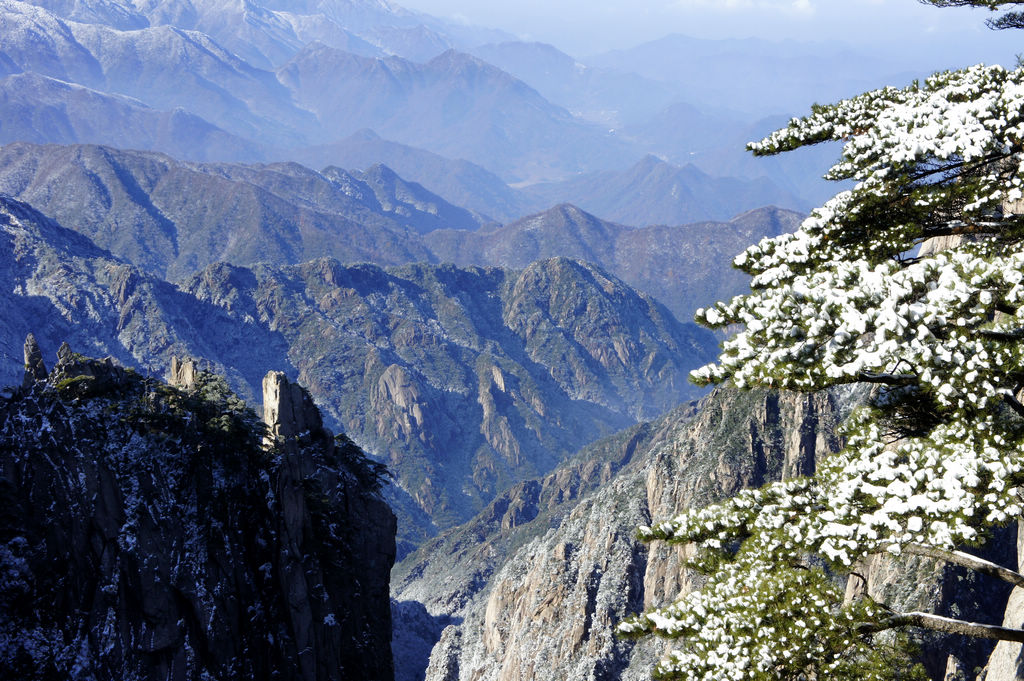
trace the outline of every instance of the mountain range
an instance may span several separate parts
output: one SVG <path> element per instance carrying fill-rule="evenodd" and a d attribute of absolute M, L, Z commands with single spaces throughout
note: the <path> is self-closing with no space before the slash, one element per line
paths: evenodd
<path fill-rule="evenodd" d="M 746 280 L 728 266 L 732 257 L 750 243 L 794 229 L 801 219 L 798 213 L 772 208 L 755 209 L 727 221 L 635 228 L 603 220 L 573 206 L 562 205 L 504 225 L 494 225 L 477 213 L 459 208 L 379 164 L 364 172 L 328 168 L 319 173 L 293 163 L 245 164 L 183 162 L 161 154 L 87 145 L 67 146 L 16 143 L 0 147 L 0 192 L 26 202 L 64 226 L 81 233 L 100 246 L 158 276 L 178 280 L 218 261 L 247 266 L 261 262 L 294 264 L 325 255 L 347 262 L 372 262 L 383 265 L 425 262 L 522 268 L 539 259 L 563 256 L 591 261 L 663 302 L 681 319 L 689 319 L 696 308 L 740 291 Z M 652 161 L 654 177 L 668 169 L 664 164 Z M 643 210 L 643 195 L 637 195 L 637 210 Z"/>
<path fill-rule="evenodd" d="M 809 104 L 860 88 L 848 66 L 865 60 L 818 45 L 730 44 L 673 37 L 626 52 L 578 60 L 548 45 L 518 42 L 498 32 L 451 24 L 387 3 L 329 1 L 294 3 L 169 0 L 142 3 L 3 0 L 0 39 L 0 112 L 5 113 L 0 141 L 100 144 L 165 152 L 179 158 L 203 161 L 297 160 L 322 168 L 330 165 L 362 169 L 381 162 L 457 204 L 504 223 L 560 202 L 574 202 L 609 219 L 636 225 L 729 217 L 757 205 L 730 205 L 723 215 L 724 191 L 791 209 L 805 209 L 830 191 L 818 180 L 831 153 L 814 154 L 802 161 L 753 162 L 744 155 L 743 144 L 780 123 L 707 99 L 692 79 L 698 77 L 757 101 L 759 113 L 772 110 L 762 93 L 764 78 L 752 79 L 730 55 L 756 54 L 768 70 L 796 59 L 807 65 L 820 53 L 845 66 L 832 71 L 827 86 L 793 78 L 792 104 L 780 111 L 797 114 Z M 589 205 L 571 185 L 558 192 L 549 185 L 601 172 L 631 175 L 647 153 L 674 163 L 681 193 L 696 202 L 690 215 L 649 221 Z M 388 143 L 417 149 L 415 154 L 393 148 L 368 157 L 352 137 L 369 129 Z M 494 186 L 466 162 L 517 186 L 544 183 L 534 198 L 510 199 L 511 190 Z M 641 66 L 655 62 L 695 64 L 690 69 L 659 70 Z M 432 183 L 437 167 L 446 163 L 449 178 Z M 466 196 L 469 184 L 484 193 Z M 870 73 L 887 73 L 880 62 Z M 709 179 L 685 167 L 692 163 Z"/>
<path fill-rule="evenodd" d="M 424 235 L 425 242 L 440 259 L 455 262 L 521 267 L 535 259 L 563 255 L 596 263 L 667 305 L 679 319 L 690 319 L 697 308 L 734 295 L 747 284 L 746 276 L 730 267 L 732 258 L 750 244 L 762 239 L 794 230 L 803 218 L 800 214 L 775 208 L 762 208 L 739 215 L 726 222 L 704 222 L 682 225 L 633 228 L 602 220 L 572 205 L 565 204 L 501 227 L 469 233 L 458 233 L 446 230 Z"/>
<path fill-rule="evenodd" d="M 173 355 L 202 357 L 226 376 L 244 396 L 259 395 L 259 380 L 269 365 L 285 370 L 309 388 L 331 424 L 340 426 L 371 453 L 390 464 L 398 477 L 392 500 L 403 521 L 400 534 L 405 552 L 439 529 L 467 519 L 502 489 L 522 478 L 544 472 L 594 438 L 664 410 L 695 393 L 686 381 L 687 372 L 710 359 L 715 342 L 708 332 L 677 321 L 666 308 L 594 266 L 566 258 L 543 259 L 521 270 L 425 265 L 389 269 L 322 258 L 299 265 L 256 265 L 250 268 L 216 263 L 174 285 L 136 267 L 18 202 L 0 197 L 4 218 L 6 296 L 3 347 L 12 356 L 18 337 L 34 331 L 44 350 L 67 338 L 92 353 L 111 355 L 128 366 L 165 367 Z"/>
<path fill-rule="evenodd" d="M 0 192 L 22 199 L 93 240 L 98 245 L 161 276 L 177 279 L 219 261 L 249 264 L 257 262 L 296 263 L 326 254 L 347 261 L 376 261 L 388 264 L 430 259 L 429 252 L 407 236 L 439 226 L 473 228 L 480 224 L 472 214 L 408 184 L 381 166 L 356 176 L 335 168 L 319 174 L 296 164 L 249 165 L 188 163 L 152 152 L 131 152 L 96 146 L 39 146 L 12 144 L 0 148 Z"/>

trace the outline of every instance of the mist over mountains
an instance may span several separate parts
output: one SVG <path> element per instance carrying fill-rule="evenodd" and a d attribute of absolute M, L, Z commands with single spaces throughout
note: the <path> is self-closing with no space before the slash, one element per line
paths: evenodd
<path fill-rule="evenodd" d="M 532 203 L 525 212 L 507 201 L 492 214 L 468 203 L 477 198 L 424 183 L 441 156 L 457 164 L 467 160 L 512 184 L 560 181 L 599 171 L 624 172 L 649 153 L 681 167 L 691 163 L 705 173 L 764 183 L 767 175 L 781 188 L 768 201 L 787 208 L 805 208 L 821 194 L 805 182 L 821 173 L 820 161 L 759 165 L 745 162 L 741 143 L 770 130 L 761 120 L 771 111 L 788 114 L 863 85 L 850 63 L 874 65 L 867 72 L 885 74 L 885 65 L 844 53 L 825 55 L 836 63 L 825 83 L 802 78 L 821 47 L 768 43 L 717 43 L 672 36 L 629 52 L 610 53 L 580 60 L 543 44 L 516 42 L 507 34 L 448 23 L 389 4 L 340 2 L 239 4 L 228 2 L 26 2 L 4 0 L 0 75 L 22 79 L 2 82 L 10 123 L 0 124 L 0 142 L 102 143 L 125 148 L 151 149 L 192 160 L 297 160 L 321 168 L 330 165 L 361 169 L 380 161 L 454 202 L 503 222 L 546 207 Z M 430 153 L 403 153 L 405 165 L 384 157 L 358 157 L 355 134 L 364 142 L 369 129 L 384 141 Z M 749 53 L 765 71 L 788 72 L 792 60 L 803 60 L 788 89 L 742 66 L 742 56 Z M 757 205 L 744 205 L 712 218 L 724 219 Z M 704 92 L 712 84 L 728 91 L 717 99 Z M 688 68 L 657 69 L 653 64 L 689 64 Z M 774 100 L 766 94 L 784 91 L 790 99 Z M 565 194 L 555 202 L 576 200 Z"/>

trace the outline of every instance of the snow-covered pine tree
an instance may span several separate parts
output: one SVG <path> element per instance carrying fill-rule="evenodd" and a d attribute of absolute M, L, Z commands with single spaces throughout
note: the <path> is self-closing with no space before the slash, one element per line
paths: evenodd
<path fill-rule="evenodd" d="M 872 400 L 844 423 L 846 448 L 821 464 L 815 476 L 775 483 L 640 530 L 643 539 L 698 544 L 696 566 L 708 575 L 704 588 L 619 625 L 622 633 L 679 638 L 677 647 L 655 670 L 656 676 L 706 681 L 828 678 L 873 679 L 911 678 L 913 673 L 893 652 L 889 631 L 913 627 L 1024 642 L 1024 631 L 961 621 L 921 612 L 896 612 L 866 596 L 847 601 L 835 580 L 872 554 L 921 554 L 967 567 L 1024 587 L 1024 576 L 978 558 L 963 549 L 983 543 L 987 529 L 1021 517 L 1024 482 L 1024 407 L 1017 399 L 1024 385 L 1024 219 L 1020 213 L 1024 167 L 1024 71 L 977 66 L 934 76 L 904 89 L 884 88 L 828 106 L 814 106 L 811 114 L 749 147 L 756 155 L 770 155 L 826 141 L 843 142 L 842 156 L 826 177 L 856 183 L 813 212 L 796 233 L 765 240 L 736 257 L 735 265 L 753 276 L 750 293 L 698 312 L 698 320 L 713 329 L 741 325 L 743 330 L 725 343 L 719 362 L 694 372 L 695 381 L 813 391 L 842 384 L 873 383 Z"/>

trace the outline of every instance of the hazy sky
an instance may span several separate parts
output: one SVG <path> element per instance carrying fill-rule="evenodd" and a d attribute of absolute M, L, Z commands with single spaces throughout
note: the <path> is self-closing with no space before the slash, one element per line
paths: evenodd
<path fill-rule="evenodd" d="M 977 9 L 932 7 L 913 0 L 396 0 L 397 4 L 439 16 L 506 30 L 523 38 L 551 43 L 578 57 L 611 49 L 627 47 L 672 33 L 713 38 L 757 36 L 774 39 L 824 40 L 874 46 L 881 51 L 912 55 L 924 51 L 958 60 L 1010 63 L 1014 54 L 1024 51 L 1024 31 L 989 31 L 983 21 L 993 13 Z"/>

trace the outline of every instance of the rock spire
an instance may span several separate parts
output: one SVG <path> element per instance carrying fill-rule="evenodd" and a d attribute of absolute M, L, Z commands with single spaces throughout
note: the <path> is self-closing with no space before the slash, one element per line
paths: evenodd
<path fill-rule="evenodd" d="M 291 383 L 283 372 L 270 370 L 263 380 L 263 420 L 267 424 L 270 438 L 277 439 L 295 438 L 305 433 L 318 433 L 324 429 L 321 414 L 307 391 L 297 384 Z"/>
<path fill-rule="evenodd" d="M 25 387 L 30 387 L 33 383 L 46 380 L 48 376 L 48 372 L 45 366 L 40 348 L 33 334 L 29 333 L 26 338 L 24 345 L 24 359 L 25 375 L 23 383 Z"/>

